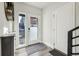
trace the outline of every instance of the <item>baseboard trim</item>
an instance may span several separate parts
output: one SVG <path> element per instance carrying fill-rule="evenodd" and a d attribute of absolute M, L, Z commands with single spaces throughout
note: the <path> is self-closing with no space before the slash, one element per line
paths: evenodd
<path fill-rule="evenodd" d="M 42 43 L 51 48 L 54 49 L 53 47 L 52 47 L 48 44 L 44 42 L 42 42 Z"/>

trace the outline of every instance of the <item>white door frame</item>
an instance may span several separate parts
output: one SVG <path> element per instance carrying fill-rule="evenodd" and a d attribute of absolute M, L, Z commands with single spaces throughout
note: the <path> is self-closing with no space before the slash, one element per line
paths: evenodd
<path fill-rule="evenodd" d="M 23 47 L 28 45 L 27 41 L 28 37 L 27 34 L 28 36 L 28 31 L 27 33 L 28 29 L 27 31 L 28 25 L 28 15 L 27 14 L 29 13 L 24 12 L 20 12 L 16 14 L 18 15 L 15 16 L 16 18 L 15 22 L 16 26 L 15 24 L 16 30 L 16 35 L 15 46 L 16 46 L 15 49 Z M 24 14 L 25 16 L 25 44 L 23 45 L 19 45 L 19 14 Z"/>
<path fill-rule="evenodd" d="M 28 45 L 31 45 L 32 44 L 41 42 L 41 39 L 39 38 L 40 32 L 40 24 L 39 26 L 40 22 L 40 16 L 33 14 L 29 14 L 29 20 L 28 18 L 29 26 L 30 29 L 30 17 L 34 17 L 38 18 L 38 22 L 37 31 L 37 40 L 30 41 L 29 42 Z M 30 32 L 29 34 L 29 40 L 30 40 Z"/>

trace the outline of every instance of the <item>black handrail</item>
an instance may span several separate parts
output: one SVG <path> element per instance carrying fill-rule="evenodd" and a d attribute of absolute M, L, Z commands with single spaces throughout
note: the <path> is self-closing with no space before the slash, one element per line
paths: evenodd
<path fill-rule="evenodd" d="M 73 31 L 79 29 L 79 26 L 76 27 L 69 31 Z"/>
<path fill-rule="evenodd" d="M 79 44 L 75 45 L 72 45 L 72 39 L 78 38 L 79 36 L 73 37 L 73 31 L 77 30 L 78 28 L 79 30 L 79 25 L 78 27 L 71 29 L 73 30 L 68 31 L 68 56 L 77 55 L 79 55 L 79 53 L 72 53 L 72 47 L 74 47 L 79 46 Z"/>

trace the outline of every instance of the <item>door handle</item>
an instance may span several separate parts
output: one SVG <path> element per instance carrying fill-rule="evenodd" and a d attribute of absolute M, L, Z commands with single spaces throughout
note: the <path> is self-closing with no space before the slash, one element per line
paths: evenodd
<path fill-rule="evenodd" d="M 30 30 L 30 28 L 27 29 Z"/>

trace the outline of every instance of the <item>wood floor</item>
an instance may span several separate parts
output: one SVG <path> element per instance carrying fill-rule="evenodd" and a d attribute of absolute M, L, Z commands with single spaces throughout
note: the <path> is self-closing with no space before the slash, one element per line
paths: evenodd
<path fill-rule="evenodd" d="M 48 52 L 52 50 L 51 48 L 46 46 L 47 45 L 40 43 L 36 43 L 38 44 L 35 44 L 22 48 L 16 50 L 15 55 L 16 56 L 53 56 Z"/>

